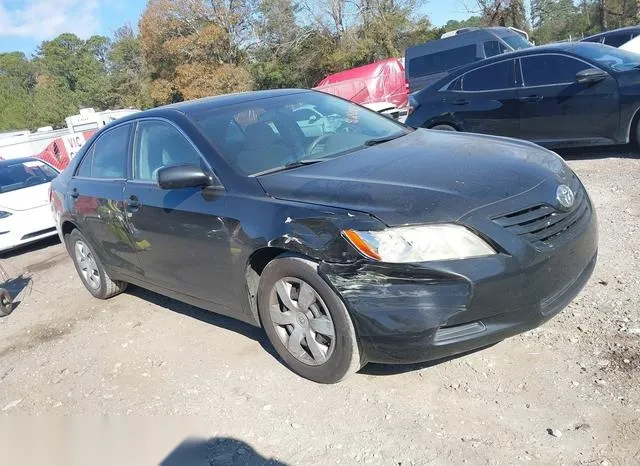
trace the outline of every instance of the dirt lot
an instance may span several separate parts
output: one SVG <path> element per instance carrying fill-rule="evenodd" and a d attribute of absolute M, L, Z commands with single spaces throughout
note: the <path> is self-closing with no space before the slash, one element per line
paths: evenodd
<path fill-rule="evenodd" d="M 598 209 L 601 239 L 599 264 L 588 287 L 564 312 L 543 327 L 471 355 L 431 365 L 411 366 L 370 366 L 338 386 L 320 386 L 297 377 L 276 360 L 260 330 L 135 288 L 105 303 L 92 299 L 82 286 L 62 246 L 53 241 L 1 260 L 21 301 L 13 315 L 0 320 L 0 415 L 0 464 L 27 464 L 24 455 L 34 455 L 33 446 L 16 443 L 27 428 L 40 448 L 50 448 L 43 464 L 76 464 L 69 451 L 88 447 L 77 439 L 95 434 L 93 450 L 77 464 L 259 464 L 267 458 L 275 464 L 380 464 L 393 465 L 458 463 L 481 464 L 640 464 L 640 166 L 640 156 L 614 151 L 578 151 L 564 154 L 585 183 Z M 88 433 L 83 426 L 100 419 L 103 424 Z"/>

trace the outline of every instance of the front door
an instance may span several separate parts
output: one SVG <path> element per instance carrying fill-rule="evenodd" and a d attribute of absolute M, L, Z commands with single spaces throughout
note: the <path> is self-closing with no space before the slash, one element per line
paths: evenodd
<path fill-rule="evenodd" d="M 149 118 L 138 123 L 134 142 L 132 172 L 125 188 L 125 209 L 130 229 L 135 239 L 139 259 L 143 269 L 143 281 L 180 293 L 226 306 L 230 302 L 231 291 L 229 286 L 231 265 L 230 236 L 226 222 L 215 214 L 224 211 L 225 194 L 223 190 L 211 191 L 195 188 L 161 190 L 157 183 L 157 173 L 160 168 L 173 165 L 190 164 L 200 165 L 207 169 L 206 163 L 197 149 L 177 128 L 167 121 Z"/>
<path fill-rule="evenodd" d="M 519 130 L 519 120 L 517 96 L 514 73 L 515 60 L 507 60 L 478 68 L 465 74 L 455 84 L 454 88 L 450 91 L 446 91 L 447 108 L 451 109 L 457 121 L 461 123 L 463 131 L 513 137 L 517 137 Z"/>
<path fill-rule="evenodd" d="M 576 81 L 576 74 L 593 66 L 575 58 L 558 54 L 543 54 L 524 57 L 520 60 L 522 71 L 523 87 L 519 90 L 520 112 L 521 119 L 520 130 L 522 138 L 541 143 L 554 143 L 574 140 L 607 139 L 612 138 L 618 127 L 619 119 L 619 99 L 617 82 L 611 76 L 597 83 L 581 84 Z"/>
<path fill-rule="evenodd" d="M 87 238 L 106 267 L 130 275 L 137 275 L 140 270 L 134 243 L 126 223 L 123 201 L 129 145 L 129 140 L 132 124 L 125 124 L 106 131 L 94 142 L 85 155 L 76 173 L 70 183 L 70 194 L 80 230 Z"/>

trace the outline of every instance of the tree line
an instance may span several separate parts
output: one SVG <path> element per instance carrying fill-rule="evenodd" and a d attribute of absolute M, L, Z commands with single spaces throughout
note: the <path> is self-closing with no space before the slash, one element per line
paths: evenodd
<path fill-rule="evenodd" d="M 439 38 L 446 31 L 468 26 L 513 26 L 528 31 L 537 44 L 579 38 L 602 30 L 640 23 L 640 0 L 530 0 L 529 9 L 525 8 L 525 0 L 476 0 L 467 21 L 449 21 L 444 27 L 434 27 L 425 13 L 428 9 L 425 0 L 149 0 L 136 29 L 126 25 L 117 30 L 113 37 L 95 36 L 85 40 L 67 32 L 41 44 L 30 58 L 21 52 L 0 53 L 0 131 L 46 126 L 63 127 L 65 116 L 77 113 L 80 107 L 109 108 L 145 108 L 211 95 L 255 89 L 291 87 L 312 87 L 327 74 L 389 57 L 402 56 L 407 46 Z"/>

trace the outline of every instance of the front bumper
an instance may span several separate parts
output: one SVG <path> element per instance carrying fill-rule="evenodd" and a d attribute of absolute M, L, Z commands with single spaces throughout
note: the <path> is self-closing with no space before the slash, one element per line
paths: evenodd
<path fill-rule="evenodd" d="M 525 241 L 509 238 L 515 249 L 510 253 L 502 253 L 491 257 L 415 265 L 406 264 L 394 265 L 365 262 L 349 265 L 321 263 L 319 271 L 341 296 L 351 312 L 367 361 L 384 363 L 413 363 L 443 358 L 493 344 L 509 337 L 537 327 L 557 314 L 577 295 L 590 278 L 596 263 L 598 245 L 597 218 L 591 207 L 588 220 L 581 231 L 550 251 L 540 252 Z"/>
<path fill-rule="evenodd" d="M 10 250 L 20 246 L 32 243 L 48 237 L 56 235 L 56 229 L 49 205 L 44 205 L 39 207 L 24 211 L 16 211 L 9 217 L 0 220 L 0 252 Z"/>

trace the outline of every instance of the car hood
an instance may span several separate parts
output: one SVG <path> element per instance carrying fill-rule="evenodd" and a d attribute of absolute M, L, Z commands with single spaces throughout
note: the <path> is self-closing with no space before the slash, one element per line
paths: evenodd
<path fill-rule="evenodd" d="M 0 210 L 4 209 L 14 211 L 24 211 L 43 206 L 49 204 L 48 191 L 50 183 L 46 183 L 24 188 L 4 193 L 0 193 Z"/>
<path fill-rule="evenodd" d="M 304 202 L 370 213 L 390 226 L 449 221 L 455 221 L 470 211 L 486 205 L 527 191 L 549 178 L 556 177 L 560 182 L 569 178 L 571 172 L 559 156 L 532 143 L 491 136 L 424 130 L 420 129 L 390 142 L 367 148 L 320 163 L 257 177 L 268 195 L 281 199 Z"/>

